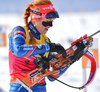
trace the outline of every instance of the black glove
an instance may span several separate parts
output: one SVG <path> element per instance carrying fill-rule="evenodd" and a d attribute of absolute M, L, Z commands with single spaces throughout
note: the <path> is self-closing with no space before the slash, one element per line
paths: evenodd
<path fill-rule="evenodd" d="M 77 42 L 76 45 L 78 48 L 77 52 L 80 52 L 81 51 L 86 47 L 82 41 L 81 42 Z"/>
<path fill-rule="evenodd" d="M 73 61 L 75 61 L 79 60 L 85 53 L 88 49 L 88 46 L 85 46 L 83 42 L 84 41 L 79 41 L 81 42 L 78 42 L 74 45 L 76 45 L 78 49 L 76 51 L 74 56 L 71 57 L 75 60 Z"/>
<path fill-rule="evenodd" d="M 66 54 L 66 50 L 64 49 L 65 48 L 60 45 L 61 44 L 49 43 L 49 44 L 50 48 L 50 52 L 57 52 L 58 54 L 62 54 L 62 55 L 65 59 L 67 55 Z"/>

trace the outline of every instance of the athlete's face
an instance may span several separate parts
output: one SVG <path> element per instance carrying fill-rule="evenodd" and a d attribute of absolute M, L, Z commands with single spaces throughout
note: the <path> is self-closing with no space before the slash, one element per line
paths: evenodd
<path fill-rule="evenodd" d="M 51 26 L 52 28 L 52 23 L 54 19 L 54 18 L 49 19 L 43 18 L 41 19 L 30 20 L 32 21 L 32 22 L 40 33 L 42 34 L 46 34 L 46 33 Z"/>

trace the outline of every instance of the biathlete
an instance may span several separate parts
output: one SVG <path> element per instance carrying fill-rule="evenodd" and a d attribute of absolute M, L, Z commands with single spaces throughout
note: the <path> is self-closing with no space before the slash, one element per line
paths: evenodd
<path fill-rule="evenodd" d="M 28 92 L 28 90 L 24 88 L 21 84 L 17 83 L 16 82 L 17 77 L 20 80 L 27 77 L 29 72 L 35 69 L 36 67 L 36 66 L 33 61 L 34 61 L 34 56 L 35 56 L 39 57 L 42 53 L 47 59 L 49 56 L 50 52 L 56 52 L 60 54 L 65 58 L 66 56 L 66 52 L 63 46 L 59 45 L 61 44 L 52 43 L 48 37 L 47 38 L 46 34 L 49 29 L 49 28 L 53 26 L 53 24 L 52 24 L 54 19 L 59 18 L 59 14 L 58 13 L 55 9 L 51 1 L 49 0 L 34 0 L 33 2 L 28 4 L 25 12 L 24 15 L 25 26 L 16 26 L 13 30 L 9 35 L 9 66 L 11 79 L 10 82 L 11 82 L 9 92 Z M 32 87 L 31 88 L 32 91 L 35 92 L 46 92 L 46 85 L 45 78 L 44 78 Z M 55 78 L 57 78 L 61 76 L 67 69 L 66 67 L 58 68 L 58 69 L 60 72 L 59 74 L 55 75 L 50 75 L 53 76 Z M 54 79 L 48 76 L 47 76 L 50 81 L 54 81 Z M 30 20 L 28 19 L 30 16 Z M 37 75 L 36 77 L 38 77 Z"/>

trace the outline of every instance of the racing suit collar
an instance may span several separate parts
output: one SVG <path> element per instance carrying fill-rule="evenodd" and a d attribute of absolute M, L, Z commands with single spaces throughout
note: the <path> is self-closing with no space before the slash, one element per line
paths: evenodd
<path fill-rule="evenodd" d="M 33 24 L 32 22 L 29 22 L 29 29 L 31 33 L 32 33 L 35 38 L 39 40 L 40 38 L 40 36 L 41 34 Z"/>

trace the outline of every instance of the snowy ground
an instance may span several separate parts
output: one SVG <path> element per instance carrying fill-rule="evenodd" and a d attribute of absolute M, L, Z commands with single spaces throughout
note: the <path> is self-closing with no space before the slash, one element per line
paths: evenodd
<path fill-rule="evenodd" d="M 86 13 L 81 14 L 78 13 L 74 14 L 60 14 L 60 19 L 55 20 L 54 23 L 54 27 L 49 30 L 47 34 L 47 35 L 51 40 L 53 42 L 60 43 L 66 48 L 68 48 L 70 46 L 70 42 L 75 40 L 79 38 L 79 37 L 84 35 L 85 34 L 91 35 L 93 33 L 99 30 L 100 28 L 100 13 L 90 13 L 84 14 Z M 98 67 L 96 75 L 92 83 L 87 87 L 87 91 L 83 90 L 81 90 L 70 88 L 56 81 L 54 82 L 49 82 L 47 78 L 47 92 L 100 92 L 100 70 Z M 77 87 L 81 86 L 84 82 L 83 81 L 83 71 L 82 66 L 81 59 L 78 61 L 69 68 L 59 79 L 66 83 Z M 9 72 L 8 55 L 8 46 L 6 47 L 0 47 L 0 89 L 1 87 L 4 91 L 5 92 L 9 92 L 9 79 L 10 81 Z M 5 15 L 0 15 L 0 26 L 1 24 L 5 24 L 9 25 L 10 28 L 6 31 L 7 34 L 11 31 L 14 26 L 18 25 L 22 25 L 24 21 L 20 20 L 24 16 L 20 15 L 9 15 L 5 17 Z M 86 69 L 86 75 L 87 79 L 89 75 L 89 69 Z M 93 37 L 98 38 L 99 41 L 100 39 L 99 34 Z M 7 39 L 7 43 L 8 45 L 8 41 Z M 2 92 L 1 90 L 0 92 Z"/>

